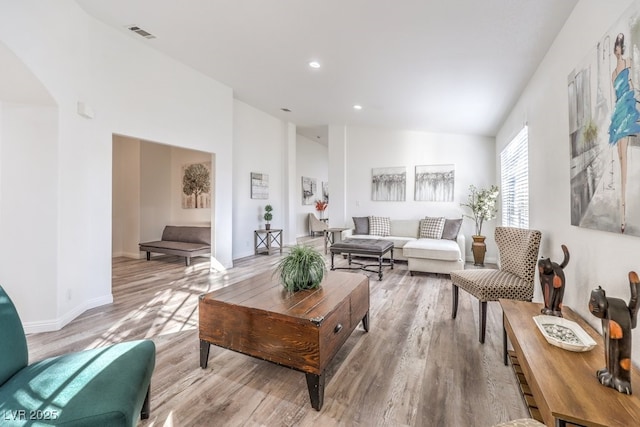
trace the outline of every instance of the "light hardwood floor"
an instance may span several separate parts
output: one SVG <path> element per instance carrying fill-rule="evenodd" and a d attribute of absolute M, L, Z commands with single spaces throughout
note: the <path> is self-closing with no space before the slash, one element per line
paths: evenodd
<path fill-rule="evenodd" d="M 451 285 L 447 276 L 430 274 L 410 276 L 405 263 L 398 263 L 393 271 L 386 269 L 382 281 L 370 273 L 370 333 L 365 333 L 360 324 L 329 366 L 323 409 L 318 412 L 311 407 L 303 373 L 212 346 L 208 369 L 200 369 L 197 305 L 199 295 L 233 283 L 265 270 L 271 270 L 282 255 L 274 254 L 236 260 L 234 268 L 222 273 L 210 273 L 208 258 L 195 258 L 188 268 L 179 257 L 164 256 L 148 260 L 113 259 L 113 304 L 89 310 L 60 331 L 28 335 L 30 361 L 67 352 L 96 347 L 131 339 L 151 338 L 157 345 L 156 366 L 152 380 L 150 420 L 139 422 L 141 426 L 394 426 L 490 426 L 499 422 L 528 416 L 512 370 L 502 363 L 502 327 L 501 312 L 498 303 L 489 303 L 486 344 L 480 345 L 477 336 L 478 302 L 461 291 L 457 320 L 451 319 Z"/>

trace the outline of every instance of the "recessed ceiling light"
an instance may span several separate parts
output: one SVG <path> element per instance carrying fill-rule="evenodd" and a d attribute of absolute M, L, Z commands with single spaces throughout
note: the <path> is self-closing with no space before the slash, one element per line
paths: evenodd
<path fill-rule="evenodd" d="M 358 110 L 362 110 L 363 107 L 361 106 L 362 105 L 357 104 L 353 105 L 353 109 Z"/>
<path fill-rule="evenodd" d="M 280 109 L 284 112 L 291 112 L 291 110 L 287 108 L 282 108 Z"/>
<path fill-rule="evenodd" d="M 310 61 L 308 65 L 312 68 L 316 69 L 320 68 L 321 65 L 320 64 L 318 61 Z"/>

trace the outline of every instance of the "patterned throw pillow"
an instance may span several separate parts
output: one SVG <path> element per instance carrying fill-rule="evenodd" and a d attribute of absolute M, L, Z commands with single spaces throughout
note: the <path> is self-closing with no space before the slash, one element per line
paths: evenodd
<path fill-rule="evenodd" d="M 369 217 L 352 217 L 354 224 L 354 230 L 353 234 L 356 235 L 368 235 L 369 233 Z"/>
<path fill-rule="evenodd" d="M 441 239 L 444 227 L 445 221 L 445 217 L 425 217 L 420 224 L 420 233 L 419 237 L 422 238 Z"/>
<path fill-rule="evenodd" d="M 390 217 L 381 217 L 369 216 L 369 234 L 379 236 L 390 236 Z"/>

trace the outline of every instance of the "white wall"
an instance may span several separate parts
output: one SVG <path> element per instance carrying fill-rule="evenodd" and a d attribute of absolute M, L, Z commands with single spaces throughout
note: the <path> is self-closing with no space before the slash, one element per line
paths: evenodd
<path fill-rule="evenodd" d="M 285 245 L 296 244 L 296 237 L 308 235 L 307 214 L 315 211 L 314 205 L 302 205 L 301 176 L 308 176 L 316 178 L 319 186 L 328 179 L 328 147 L 295 133 L 295 126 L 272 116 L 238 100 L 234 100 L 234 134 L 233 187 L 234 191 L 233 213 L 234 217 L 233 242 L 233 258 L 236 259 L 254 254 L 253 235 L 255 229 L 264 228 L 264 206 L 269 203 L 274 207 L 272 228 L 283 228 L 284 240 Z M 250 172 L 269 174 L 269 199 L 251 199 L 250 184 Z"/>
<path fill-rule="evenodd" d="M 289 215 L 285 203 L 286 157 L 287 151 L 286 147 L 288 124 L 240 101 L 234 100 L 234 108 L 233 127 L 234 131 L 233 140 L 233 213 L 234 217 L 233 232 L 233 259 L 249 256 L 254 254 L 253 239 L 254 230 L 264 228 L 264 205 L 271 204 L 274 208 L 271 228 L 283 228 L 285 232 L 285 244 L 295 242 L 286 226 Z M 250 175 L 252 171 L 269 175 L 269 199 L 251 199 L 251 188 Z"/>
<path fill-rule="evenodd" d="M 366 128 L 348 127 L 347 132 L 346 222 L 345 226 L 352 226 L 352 216 L 387 216 L 397 219 L 413 219 L 428 216 L 444 216 L 450 218 L 460 218 L 465 212 L 459 204 L 467 201 L 468 189 L 471 184 L 481 187 L 486 187 L 495 183 L 495 142 L 493 138 L 486 137 Z M 415 165 L 455 164 L 455 193 L 453 202 L 427 202 L 414 200 Z M 371 192 L 372 168 L 406 166 L 407 176 L 406 202 L 372 201 Z M 486 262 L 495 262 L 496 256 L 493 239 L 495 220 L 484 223 L 482 233 L 488 236 Z M 467 258 L 471 259 L 471 235 L 475 234 L 472 220 L 464 220 L 462 229 L 467 239 Z"/>
<path fill-rule="evenodd" d="M 137 233 L 130 236 L 130 252 L 136 258 L 140 258 L 139 243 L 151 241 L 160 240 L 164 226 L 171 224 L 172 202 L 172 148 L 168 146 L 145 141 L 139 141 L 140 150 L 139 161 L 137 168 L 139 185 L 138 198 L 131 201 L 139 206 L 131 211 L 139 215 L 135 219 L 139 225 Z M 137 141 L 130 138 L 129 141 Z M 114 191 L 114 199 L 117 192 Z"/>
<path fill-rule="evenodd" d="M 561 244 L 566 244 L 571 254 L 571 260 L 565 271 L 567 282 L 563 302 L 581 314 L 585 319 L 599 328 L 599 320 L 588 312 L 588 301 L 591 290 L 600 285 L 607 291 L 607 295 L 628 301 L 630 294 L 627 276 L 629 271 L 640 271 L 640 238 L 636 237 L 570 226 L 570 156 L 567 80 L 569 74 L 593 48 L 603 35 L 632 2 L 619 0 L 603 2 L 596 0 L 581 0 L 576 7 L 498 134 L 496 157 L 526 120 L 529 126 L 530 227 L 541 230 L 543 235 L 540 254 L 558 261 L 562 260 Z M 640 360 L 640 328 L 633 331 L 633 360 L 637 365 Z M 541 291 L 537 285 L 535 299 L 541 301 Z M 629 168 L 636 167 L 630 161 Z"/>
<path fill-rule="evenodd" d="M 58 272 L 56 242 L 58 238 L 58 201 L 56 197 L 58 182 L 57 147 L 57 111 L 56 107 L 0 103 L 0 201 L 0 239 L 3 243 L 0 247 L 0 283 L 10 295 L 24 317 L 41 320 L 56 317 L 56 305 L 50 302 L 57 300 L 55 278 Z"/>
<path fill-rule="evenodd" d="M 113 160 L 112 175 L 113 179 L 112 198 L 112 253 L 113 257 L 122 256 L 138 258 L 139 250 L 138 246 L 140 233 L 140 212 L 141 204 L 140 163 L 141 150 L 139 140 L 113 136 Z"/>
<path fill-rule="evenodd" d="M 347 173 L 347 156 L 346 127 L 339 125 L 332 125 L 328 127 L 328 142 L 329 180 L 329 190 L 331 206 L 331 226 L 340 226 L 347 223 L 347 201 L 346 197 Z"/>
<path fill-rule="evenodd" d="M 27 215 L 16 219 L 13 226 L 26 232 L 20 239 L 31 238 L 52 249 L 41 254 L 56 266 L 45 279 L 26 283 L 8 280 L 5 286 L 16 300 L 27 330 L 33 331 L 59 328 L 85 309 L 111 301 L 111 200 L 112 134 L 119 134 L 216 154 L 216 173 L 218 177 L 232 177 L 232 93 L 231 89 L 145 46 L 146 41 L 106 26 L 89 17 L 71 0 L 52 2 L 26 0 L 19 2 L 3 2 L 0 17 L 0 42 L 15 54 L 43 85 L 58 106 L 57 129 L 34 143 L 34 151 L 45 152 L 52 147 L 47 142 L 57 140 L 57 151 L 47 159 L 49 181 L 40 196 L 55 207 L 53 229 L 30 228 L 33 224 Z M 232 192 L 231 179 L 216 179 L 215 257 L 220 264 L 227 267 L 232 265 Z M 20 146 L 25 138 L 3 138 L 3 167 L 13 161 L 6 146 Z M 79 116 L 76 111 L 78 101 L 84 102 L 96 111 L 93 121 Z M 25 305 L 27 295 L 43 295 Z M 13 270 L 2 273 L 11 276 L 19 266 L 8 266 Z M 19 244 L 18 239 L 11 239 L 8 245 Z M 14 155 L 25 156 L 26 149 Z"/>
<path fill-rule="evenodd" d="M 308 217 L 309 213 L 313 213 L 319 218 L 319 214 L 315 208 L 315 203 L 311 205 L 302 205 L 302 177 L 315 178 L 317 183 L 317 194 L 313 200 L 322 199 L 322 182 L 327 182 L 329 173 L 328 160 L 328 148 L 327 146 L 303 136 L 297 134 L 296 155 L 296 159 L 297 201 L 295 198 L 292 205 L 297 206 L 296 213 L 296 237 L 309 235 Z M 331 204 L 330 202 L 325 212 L 325 218 L 329 218 L 329 225 L 334 226 L 331 216 Z M 331 201 L 331 195 L 329 192 L 329 198 Z"/>

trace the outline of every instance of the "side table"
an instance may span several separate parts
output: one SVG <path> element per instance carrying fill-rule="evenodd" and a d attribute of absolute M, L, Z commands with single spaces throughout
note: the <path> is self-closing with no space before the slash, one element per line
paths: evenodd
<path fill-rule="evenodd" d="M 272 250 L 279 249 L 281 255 L 283 251 L 282 238 L 282 229 L 260 229 L 258 230 L 254 230 L 254 251 L 255 255 L 262 253 L 270 254 Z"/>
<path fill-rule="evenodd" d="M 329 246 L 336 242 L 336 234 L 341 237 L 341 232 L 345 230 L 347 230 L 347 228 L 335 227 L 331 228 L 331 227 L 324 231 L 324 250 L 325 256 L 327 253 L 328 246 Z"/>

